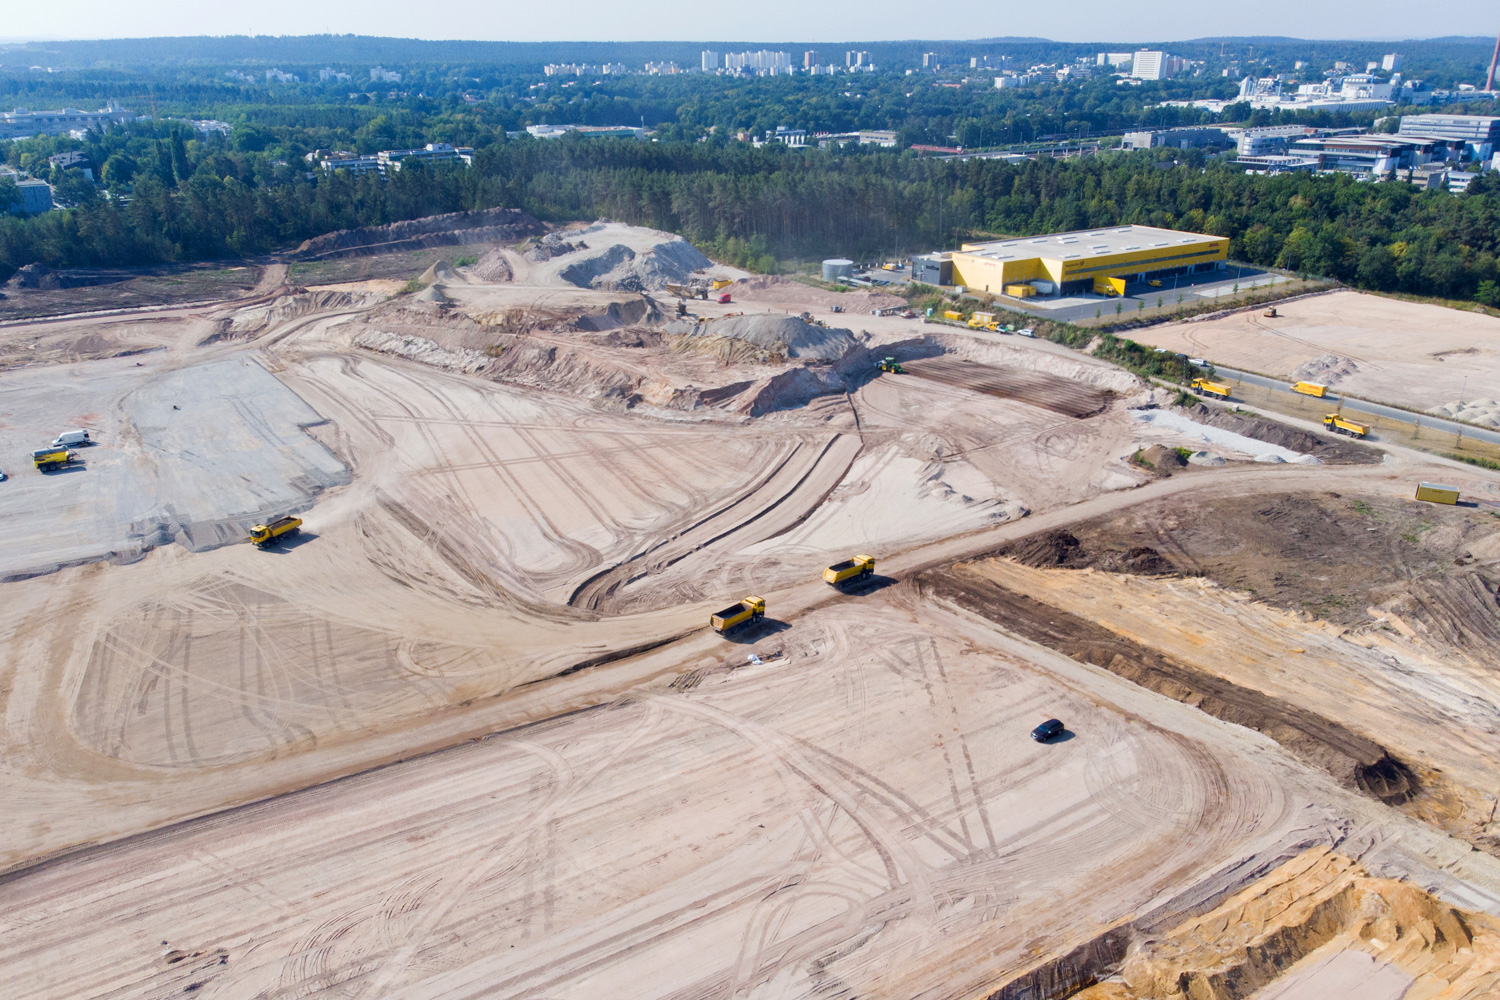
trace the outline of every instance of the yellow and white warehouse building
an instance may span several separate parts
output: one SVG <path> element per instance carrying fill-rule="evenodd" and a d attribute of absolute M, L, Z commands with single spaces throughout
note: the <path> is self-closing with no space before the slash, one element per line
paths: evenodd
<path fill-rule="evenodd" d="M 1134 225 L 964 245 L 951 254 L 952 272 L 951 283 L 968 289 L 1024 297 L 1039 293 L 1065 295 L 1091 292 L 1122 295 L 1128 283 L 1218 268 L 1227 258 L 1229 238 Z"/>

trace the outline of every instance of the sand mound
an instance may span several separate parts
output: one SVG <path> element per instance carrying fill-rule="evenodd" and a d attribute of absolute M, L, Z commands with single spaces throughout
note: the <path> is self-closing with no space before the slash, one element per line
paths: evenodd
<path fill-rule="evenodd" d="M 1427 410 L 1432 414 L 1481 426 L 1500 429 L 1500 400 L 1489 398 L 1464 402 L 1455 401 Z"/>
<path fill-rule="evenodd" d="M 701 323 L 680 320 L 669 323 L 665 329 L 666 334 L 702 337 L 719 337 L 742 341 L 767 351 L 780 353 L 789 358 L 833 361 L 842 358 L 857 346 L 850 330 L 839 328 L 828 328 L 807 322 L 798 317 L 763 314 L 719 318 Z"/>
<path fill-rule="evenodd" d="M 438 260 L 421 275 L 419 280 L 425 284 L 431 286 L 441 283 L 468 283 L 468 279 L 454 270 L 446 260 Z"/>
<path fill-rule="evenodd" d="M 502 283 L 511 281 L 513 277 L 513 269 L 504 252 L 497 248 L 489 251 L 473 265 L 465 269 L 469 280 L 484 283 Z"/>
<path fill-rule="evenodd" d="M 1355 374 L 1359 369 L 1354 360 L 1330 352 L 1303 364 L 1290 372 L 1293 381 L 1308 381 L 1331 385 L 1348 376 Z"/>
<path fill-rule="evenodd" d="M 1193 998 L 1232 1000 L 1252 996 L 1338 996 L 1462 998 L 1494 995 L 1500 988 L 1500 924 L 1492 917 L 1453 908 L 1409 882 L 1374 877 L 1348 859 L 1320 846 L 1304 852 L 1212 911 L 1134 945 L 1120 970 L 1124 983 L 1090 988 L 1078 996 L 1090 1000 L 1129 1000 Z M 1273 982 L 1283 989 L 1257 993 Z"/>
<path fill-rule="evenodd" d="M 571 261 L 557 273 L 560 279 L 580 287 L 638 292 L 664 289 L 668 283 L 685 283 L 694 272 L 712 266 L 712 262 L 684 239 L 660 233 L 661 241 L 636 249 L 622 242 L 591 248 L 582 243 L 572 244 L 558 240 L 557 253 L 547 250 L 549 256 L 587 254 Z M 536 250 L 549 247 L 545 239 Z M 609 227 L 599 227 L 606 233 Z"/>
<path fill-rule="evenodd" d="M 442 284 L 432 284 L 412 297 L 414 302 L 429 303 L 444 306 L 451 305 L 451 300 L 447 295 Z"/>

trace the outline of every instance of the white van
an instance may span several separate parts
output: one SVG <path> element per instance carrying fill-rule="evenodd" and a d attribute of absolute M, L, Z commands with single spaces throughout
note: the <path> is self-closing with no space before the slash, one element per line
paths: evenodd
<path fill-rule="evenodd" d="M 78 430 L 66 431 L 56 437 L 53 443 L 54 447 L 73 447 L 93 444 L 87 430 Z"/>

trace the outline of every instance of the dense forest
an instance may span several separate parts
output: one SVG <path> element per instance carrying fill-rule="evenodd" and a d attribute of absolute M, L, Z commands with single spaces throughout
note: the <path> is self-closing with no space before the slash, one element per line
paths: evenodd
<path fill-rule="evenodd" d="M 1480 178 L 1463 198 L 1398 183 L 1366 184 L 1341 176 L 1248 176 L 1230 164 L 1179 151 L 1177 160 L 1140 153 L 1012 163 L 991 160 L 945 161 L 871 148 L 824 152 L 742 144 L 527 138 L 494 142 L 477 153 L 472 169 L 405 169 L 392 178 L 315 175 L 262 154 L 188 141 L 178 132 L 152 138 L 137 136 L 112 153 L 105 135 L 92 153 L 106 174 L 129 172 L 130 199 L 85 200 L 72 210 L 0 221 L 0 277 L 33 260 L 56 266 L 123 265 L 247 255 L 276 250 L 326 231 L 462 209 L 511 205 L 555 221 L 605 216 L 678 232 L 736 262 L 769 271 L 777 261 L 840 254 L 906 253 L 952 246 L 964 238 L 1139 223 L 1229 235 L 1232 258 L 1340 279 L 1358 286 L 1500 303 L 1500 185 L 1492 175 Z"/>

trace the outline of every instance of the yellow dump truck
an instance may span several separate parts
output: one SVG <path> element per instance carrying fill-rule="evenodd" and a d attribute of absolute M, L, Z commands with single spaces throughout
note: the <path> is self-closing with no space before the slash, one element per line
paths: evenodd
<path fill-rule="evenodd" d="M 874 558 L 864 553 L 825 568 L 823 578 L 828 584 L 836 586 L 851 580 L 868 578 L 874 571 Z"/>
<path fill-rule="evenodd" d="M 1459 490 L 1454 487 L 1425 482 L 1420 482 L 1415 495 L 1417 500 L 1453 505 L 1457 504 L 1459 496 Z"/>
<path fill-rule="evenodd" d="M 1321 398 L 1325 396 L 1327 391 L 1327 386 L 1322 384 L 1314 383 L 1304 381 L 1300 381 L 1293 384 L 1291 388 L 1295 392 L 1306 395 Z"/>
<path fill-rule="evenodd" d="M 1216 396 L 1223 399 L 1228 399 L 1231 394 L 1231 387 L 1225 384 L 1215 382 L 1206 379 L 1199 378 L 1191 380 L 1191 389 L 1207 395 Z"/>
<path fill-rule="evenodd" d="M 727 633 L 744 624 L 760 620 L 765 615 L 765 600 L 757 596 L 748 596 L 736 604 L 712 615 L 709 623 L 713 630 L 722 634 Z"/>
<path fill-rule="evenodd" d="M 279 539 L 294 536 L 298 534 L 303 523 L 302 519 L 294 516 L 285 516 L 272 521 L 266 524 L 257 524 L 252 527 L 250 533 L 250 539 L 257 547 L 263 547 Z"/>
<path fill-rule="evenodd" d="M 68 466 L 77 461 L 78 457 L 75 452 L 70 451 L 65 447 L 51 446 L 46 448 L 34 450 L 32 456 L 35 468 L 41 471 L 47 471 Z"/>
<path fill-rule="evenodd" d="M 1366 425 L 1361 424 L 1343 417 L 1337 413 L 1325 415 L 1323 422 L 1324 426 L 1333 432 L 1361 438 L 1365 437 L 1369 432 L 1370 428 Z"/>

